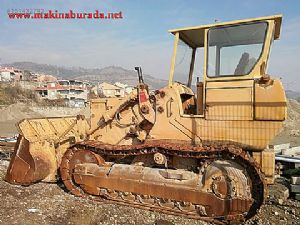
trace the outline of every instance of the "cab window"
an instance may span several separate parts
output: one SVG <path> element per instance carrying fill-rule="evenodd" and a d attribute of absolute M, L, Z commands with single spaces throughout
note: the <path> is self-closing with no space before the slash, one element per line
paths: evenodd
<path fill-rule="evenodd" d="M 262 52 L 267 28 L 267 23 L 263 22 L 258 23 L 238 25 L 239 26 L 219 27 L 213 28 L 208 31 L 208 53 L 207 72 L 209 77 L 221 76 L 246 75 L 250 73 L 259 59 Z"/>
<path fill-rule="evenodd" d="M 192 54 L 193 49 L 191 47 L 181 40 L 179 40 L 177 48 L 176 59 L 174 71 L 174 81 L 179 82 L 186 85 L 188 81 L 190 67 Z"/>

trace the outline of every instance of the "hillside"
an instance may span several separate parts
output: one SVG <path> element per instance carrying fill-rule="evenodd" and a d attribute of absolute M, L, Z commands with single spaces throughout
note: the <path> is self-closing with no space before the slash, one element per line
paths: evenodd
<path fill-rule="evenodd" d="M 118 81 L 124 83 L 126 83 L 133 86 L 136 85 L 138 80 L 136 71 L 132 70 L 125 69 L 121 67 L 115 66 L 111 66 L 100 69 L 99 68 L 93 69 L 84 68 L 80 67 L 62 67 L 53 65 L 45 64 L 41 64 L 30 62 L 14 62 L 14 63 L 2 65 L 5 66 L 12 66 L 18 68 L 22 70 L 29 70 L 36 73 L 43 73 L 53 75 L 63 79 L 76 79 L 85 80 L 89 81 L 93 83 L 102 82 L 108 82 L 113 83 Z M 156 89 L 160 88 L 166 85 L 168 81 L 161 79 L 157 78 L 150 75 L 144 74 L 144 80 L 151 88 Z M 167 75 L 165 78 L 167 79 Z"/>
<path fill-rule="evenodd" d="M 299 103 L 300 101 L 300 92 L 298 92 L 290 90 L 286 90 L 286 95 L 288 99 L 293 99 L 298 101 Z"/>
<path fill-rule="evenodd" d="M 289 98 L 288 103 L 288 115 L 287 119 L 284 124 L 284 127 L 281 133 L 273 140 L 273 144 L 291 143 L 292 146 L 300 146 L 300 103 L 295 100 Z"/>
<path fill-rule="evenodd" d="M 23 89 L 18 85 L 13 85 L 2 83 L 0 83 L 0 105 L 8 105 L 19 102 L 37 102 L 38 99 L 37 99 L 35 94 L 34 91 L 30 90 Z"/>

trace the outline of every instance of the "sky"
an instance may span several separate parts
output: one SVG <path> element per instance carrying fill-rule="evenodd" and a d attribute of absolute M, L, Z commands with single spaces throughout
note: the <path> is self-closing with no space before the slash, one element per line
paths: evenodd
<path fill-rule="evenodd" d="M 142 66 L 144 73 L 163 79 L 168 79 L 173 45 L 173 36 L 166 31 L 175 28 L 213 23 L 217 20 L 223 22 L 227 21 L 279 14 L 283 14 L 283 20 L 281 36 L 279 41 L 275 41 L 272 48 L 268 69 L 268 73 L 276 77 L 281 77 L 286 88 L 291 90 L 300 91 L 300 33 L 300 1 L 294 0 L 211 0 L 207 1 L 201 0 L 147 0 L 143 1 L 137 0 L 87 0 L 83 1 L 75 0 L 56 1 L 34 0 L 0 0 L 1 4 L 0 11 L 0 64 L 19 61 L 28 61 L 70 67 L 100 68 L 112 65 L 132 69 L 136 66 Z M 78 12 L 93 12 L 97 10 L 105 12 L 122 12 L 123 19 L 115 20 L 97 20 L 93 19 L 79 20 L 10 20 L 6 11 L 11 9 L 32 9 L 57 10 L 61 12 L 67 12 L 71 10 Z"/>

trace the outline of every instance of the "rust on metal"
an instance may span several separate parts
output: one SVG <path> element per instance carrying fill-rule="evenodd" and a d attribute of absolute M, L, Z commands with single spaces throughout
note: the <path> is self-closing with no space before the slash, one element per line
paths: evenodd
<path fill-rule="evenodd" d="M 48 169 L 48 165 L 41 159 L 33 159 L 29 151 L 29 145 L 30 145 L 29 141 L 25 139 L 22 135 L 19 135 L 15 148 L 13 155 L 12 153 L 11 163 L 9 165 L 5 178 L 5 180 L 11 183 L 16 184 L 22 183 L 24 185 L 28 185 L 35 182 L 42 180 L 49 173 Z"/>
<path fill-rule="evenodd" d="M 142 105 L 141 108 L 141 112 L 144 114 L 148 114 L 149 112 L 149 107 L 146 105 Z"/>
<path fill-rule="evenodd" d="M 159 113 L 163 113 L 164 112 L 164 108 L 161 106 L 160 105 L 157 109 L 157 110 Z"/>
<path fill-rule="evenodd" d="M 68 150 L 62 161 L 61 172 L 62 178 L 70 192 L 76 195 L 85 196 L 89 194 L 112 201 L 145 208 L 182 215 L 193 218 L 232 221 L 248 218 L 255 214 L 263 202 L 265 186 L 257 164 L 248 154 L 239 147 L 228 143 L 213 143 L 202 146 L 192 146 L 181 143 L 160 142 L 148 141 L 147 143 L 133 146 L 123 146 L 104 144 L 93 141 L 87 141 L 77 144 Z M 109 162 L 95 163 L 85 162 L 77 163 L 74 169 L 72 154 L 80 158 L 85 158 L 86 153 L 99 155 L 101 159 L 122 156 L 133 155 L 137 156 L 150 154 L 158 156 L 164 155 L 186 157 L 205 161 L 212 165 L 215 170 L 206 165 L 203 171 L 197 174 L 190 172 L 181 172 L 177 170 L 168 170 L 172 174 L 167 177 L 162 175 L 166 170 L 140 166 L 134 166 L 123 164 L 113 164 Z M 233 158 L 235 163 L 221 166 L 225 164 Z M 237 162 L 241 168 L 233 166 Z M 244 185 L 238 185 L 244 180 Z M 247 175 L 242 172 L 246 169 Z M 200 184 L 204 176 L 204 182 Z"/>
<path fill-rule="evenodd" d="M 164 98 L 166 94 L 164 91 L 160 91 L 159 94 L 161 98 Z"/>

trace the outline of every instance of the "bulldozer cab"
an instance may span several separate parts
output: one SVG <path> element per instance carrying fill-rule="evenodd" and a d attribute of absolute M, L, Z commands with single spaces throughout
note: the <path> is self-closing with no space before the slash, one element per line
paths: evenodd
<path fill-rule="evenodd" d="M 266 68 L 271 44 L 274 40 L 279 39 L 282 15 L 272 16 L 207 25 L 170 30 L 169 32 L 175 35 L 174 48 L 169 78 L 169 86 L 178 90 L 182 106 L 180 110 L 181 116 L 189 116 L 204 117 L 209 120 L 254 120 L 255 112 L 254 104 L 255 86 L 256 81 L 266 76 L 265 72 Z M 239 105 L 243 104 L 243 112 L 235 114 L 230 110 L 224 109 L 224 103 L 227 107 L 231 104 Z"/>

